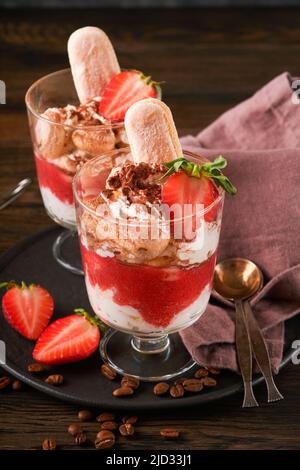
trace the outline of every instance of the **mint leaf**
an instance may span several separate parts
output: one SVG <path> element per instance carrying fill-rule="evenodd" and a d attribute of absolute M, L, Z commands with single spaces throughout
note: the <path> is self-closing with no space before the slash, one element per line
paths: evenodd
<path fill-rule="evenodd" d="M 227 166 L 227 162 L 225 158 L 221 155 L 219 155 L 219 156 L 215 158 L 213 162 L 209 162 L 204 164 L 203 167 L 206 171 L 217 169 L 222 169 L 226 167 Z"/>
<path fill-rule="evenodd" d="M 164 163 L 168 170 L 161 179 L 163 179 L 181 170 L 185 171 L 188 175 L 193 177 L 200 178 L 203 176 L 208 178 L 214 181 L 216 185 L 221 187 L 227 192 L 232 195 L 236 194 L 237 190 L 235 186 L 231 182 L 222 172 L 221 170 L 227 166 L 227 162 L 225 158 L 221 155 L 219 155 L 211 162 L 204 163 L 203 165 L 198 165 L 181 157 L 170 162 Z"/>

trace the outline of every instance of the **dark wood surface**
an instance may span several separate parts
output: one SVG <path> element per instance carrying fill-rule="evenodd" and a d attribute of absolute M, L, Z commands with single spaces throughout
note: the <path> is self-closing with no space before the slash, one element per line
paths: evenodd
<path fill-rule="evenodd" d="M 254 91 L 276 75 L 286 70 L 295 75 L 299 74 L 300 37 L 299 10 L 199 10 L 110 11 L 0 12 L 0 78 L 7 84 L 7 104 L 0 107 L 0 192 L 8 190 L 20 179 L 26 176 L 34 177 L 34 183 L 22 197 L 0 213 L 0 253 L 24 237 L 51 223 L 44 210 L 36 183 L 24 103 L 24 92 L 34 80 L 48 72 L 67 66 L 66 44 L 68 36 L 77 27 L 90 24 L 101 26 L 109 35 L 116 49 L 122 67 L 133 67 L 152 74 L 155 80 L 165 80 L 164 97 L 172 108 L 180 133 L 196 133 L 228 108 L 251 95 Z M 196 409 L 147 415 L 146 411 L 141 415 L 136 437 L 132 439 L 121 438 L 118 449 L 300 449 L 300 368 L 290 364 L 278 377 L 278 384 L 285 397 L 284 401 L 271 405 L 265 404 L 266 395 L 263 384 L 256 392 L 262 407 L 257 409 L 241 410 L 241 396 L 236 396 Z M 0 391 L 0 449 L 40 448 L 43 438 L 54 435 L 61 449 L 76 449 L 66 431 L 67 426 L 76 419 L 77 407 L 59 402 L 28 388 L 21 392 Z M 181 439 L 175 443 L 160 440 L 159 429 L 171 426 L 181 431 Z M 86 425 L 89 438 L 93 439 L 98 426 L 95 422 Z"/>

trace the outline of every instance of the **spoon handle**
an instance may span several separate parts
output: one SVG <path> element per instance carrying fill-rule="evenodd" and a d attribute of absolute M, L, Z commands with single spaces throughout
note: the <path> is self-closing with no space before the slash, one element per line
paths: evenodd
<path fill-rule="evenodd" d="M 277 401 L 283 399 L 283 397 L 280 393 L 275 384 L 272 373 L 269 352 L 265 340 L 254 315 L 251 307 L 247 299 L 244 303 L 244 307 L 245 317 L 248 324 L 249 331 L 253 350 L 255 358 L 264 376 L 266 382 L 268 393 L 268 402 L 272 402 Z"/>
<path fill-rule="evenodd" d="M 242 300 L 235 300 L 236 318 L 236 343 L 238 360 L 243 380 L 244 386 L 244 396 L 243 407 L 253 407 L 258 405 L 253 393 L 252 382 L 252 357 L 251 344 L 248 330 L 244 314 Z"/>
<path fill-rule="evenodd" d="M 0 202 L 0 210 L 3 209 L 13 202 L 18 197 L 19 197 L 26 188 L 26 187 L 30 185 L 32 181 L 31 180 L 30 178 L 25 178 L 18 183 L 17 186 L 4 195 Z"/>

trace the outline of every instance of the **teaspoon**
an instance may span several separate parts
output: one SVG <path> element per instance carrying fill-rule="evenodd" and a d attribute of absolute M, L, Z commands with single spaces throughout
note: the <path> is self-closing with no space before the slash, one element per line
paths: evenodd
<path fill-rule="evenodd" d="M 236 309 L 241 310 L 250 339 L 255 358 L 264 376 L 267 385 L 268 395 L 268 402 L 281 400 L 283 397 L 278 390 L 274 382 L 268 349 L 263 335 L 257 322 L 250 305 L 248 299 L 261 289 L 263 285 L 263 276 L 260 269 L 250 260 L 239 258 L 232 258 L 219 263 L 216 267 L 214 279 L 214 289 L 218 294 L 227 299 L 235 302 Z M 251 359 L 251 377 L 249 386 L 249 363 L 244 359 L 248 367 L 246 374 L 247 387 L 252 389 L 252 357 Z M 244 352 L 243 346 L 238 357 Z M 237 340 L 237 349 L 239 349 Z M 250 402 L 251 400 L 251 391 L 250 393 Z"/>

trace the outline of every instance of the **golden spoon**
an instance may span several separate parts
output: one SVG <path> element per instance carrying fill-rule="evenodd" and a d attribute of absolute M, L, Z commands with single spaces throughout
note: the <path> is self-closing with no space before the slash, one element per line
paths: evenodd
<path fill-rule="evenodd" d="M 256 360 L 264 376 L 267 385 L 268 393 L 268 402 L 276 401 L 283 398 L 275 385 L 272 373 L 270 359 L 266 343 L 247 298 L 248 299 L 261 289 L 263 285 L 263 276 L 259 268 L 250 260 L 239 258 L 231 258 L 220 263 L 216 266 L 214 278 L 214 288 L 217 293 L 225 298 L 235 302 L 236 310 L 239 310 L 238 317 L 241 310 L 244 321 L 249 335 Z M 244 382 L 246 395 L 246 387 L 252 389 L 252 359 L 250 354 L 251 362 L 251 376 L 249 381 L 249 364 L 244 356 L 242 359 L 247 365 L 246 376 Z M 237 332 L 237 347 L 239 360 L 240 362 L 240 355 L 245 356 L 248 351 L 240 342 L 239 334 Z M 250 393 L 250 402 L 251 400 L 251 391 Z"/>

